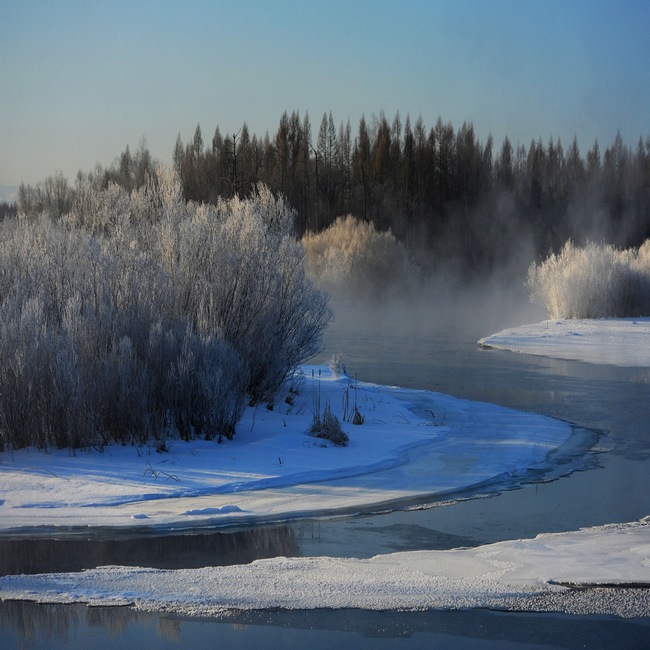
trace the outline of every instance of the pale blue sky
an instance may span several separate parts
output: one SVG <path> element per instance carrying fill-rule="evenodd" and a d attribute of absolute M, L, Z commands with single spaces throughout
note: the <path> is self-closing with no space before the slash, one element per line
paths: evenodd
<path fill-rule="evenodd" d="M 626 143 L 635 146 L 640 136 L 650 136 L 650 0 L 427 0 L 374 1 L 172 0 L 1 0 L 0 11 L 0 184 L 34 183 L 60 170 L 72 180 L 78 170 L 109 165 L 128 144 L 134 151 L 144 136 L 154 157 L 170 162 L 177 134 L 189 141 L 198 122 L 208 143 L 218 124 L 223 133 L 237 131 L 245 120 L 252 134 L 275 133 L 283 111 L 309 112 L 315 134 L 324 111 L 331 111 L 336 123 L 350 118 L 354 132 L 362 114 L 410 115 L 413 122 L 421 114 L 428 128 L 440 117 L 457 127 L 470 120 L 483 143 L 491 132 L 499 148 L 506 133 L 514 143 L 561 137 L 565 148 L 576 134 L 583 155 L 597 137 L 602 149 L 611 143 L 619 128 Z"/>

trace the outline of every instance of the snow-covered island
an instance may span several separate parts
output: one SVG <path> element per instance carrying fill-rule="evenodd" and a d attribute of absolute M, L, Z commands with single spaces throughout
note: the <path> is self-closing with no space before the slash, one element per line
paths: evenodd
<path fill-rule="evenodd" d="M 231 442 L 169 440 L 149 446 L 113 445 L 100 449 L 36 451 L 31 448 L 0 454 L 0 532 L 11 533 L 23 529 L 52 531 L 52 527 L 79 528 L 100 526 L 118 529 L 152 527 L 162 530 L 174 528 L 283 521 L 291 518 L 358 511 L 422 497 L 441 497 L 471 490 L 512 488 L 534 471 L 536 477 L 556 478 L 560 459 L 563 475 L 583 466 L 598 438 L 574 429 L 568 424 L 546 417 L 424 391 L 402 389 L 353 381 L 346 376 L 334 377 L 328 368 L 304 367 L 302 377 L 286 392 L 289 403 L 281 401 L 273 407 L 248 408 Z M 345 448 L 307 434 L 315 413 L 328 405 L 351 439 Z M 356 407 L 365 420 L 361 426 L 349 422 Z"/>
<path fill-rule="evenodd" d="M 650 368 L 650 318 L 634 318 L 602 319 L 556 319 L 504 330 L 479 340 L 479 344 L 487 347 L 563 359 L 612 365 Z"/>
<path fill-rule="evenodd" d="M 579 468 L 599 449 L 597 438 L 554 419 L 429 392 L 379 386 L 335 377 L 325 368 L 306 367 L 287 398 L 272 409 L 248 409 L 233 440 L 224 443 L 171 441 L 164 451 L 152 447 L 116 446 L 75 452 L 22 450 L 0 454 L 0 534 L 95 526 L 126 530 L 148 526 L 159 530 L 278 521 L 307 516 L 351 512 L 412 500 L 451 497 L 463 492 L 509 489 L 531 478 L 551 479 Z M 394 553 L 365 560 L 325 558 L 276 558 L 245 565 L 199 569 L 163 570 L 143 568 L 103 567 L 78 573 L 0 577 L 0 599 L 131 605 L 139 608 L 209 616 L 229 609 L 346 607 L 375 609 L 492 607 L 499 609 L 611 614 L 628 617 L 650 616 L 650 518 L 642 521 L 456 550 Z M 547 351 L 562 341 L 597 337 L 598 345 L 582 346 L 587 351 L 606 345 L 610 335 L 599 332 L 602 327 L 612 328 L 612 321 L 568 322 L 581 336 L 568 337 L 564 327 L 541 324 Z M 328 403 L 350 437 L 349 446 L 341 447 L 307 435 L 314 413 Z M 648 344 L 639 342 L 637 325 L 648 330 L 648 319 L 634 319 L 614 337 L 618 354 L 628 345 L 647 350 Z M 526 350 L 526 338 L 541 330 L 531 327 L 506 336 Z M 361 426 L 348 422 L 355 404 L 365 420 Z M 602 587 L 594 599 L 591 590 L 574 589 L 586 585 Z M 492 336 L 481 343 L 493 345 Z"/>

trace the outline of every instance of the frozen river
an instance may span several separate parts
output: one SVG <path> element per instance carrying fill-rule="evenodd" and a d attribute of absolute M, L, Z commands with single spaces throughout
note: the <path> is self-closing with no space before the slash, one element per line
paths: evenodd
<path fill-rule="evenodd" d="M 478 499 L 459 500 L 440 507 L 410 509 L 337 520 L 301 521 L 278 527 L 165 538 L 146 539 L 139 545 L 133 540 L 77 540 L 73 542 L 21 541 L 25 570 L 74 570 L 74 560 L 94 549 L 98 564 L 146 563 L 147 551 L 164 566 L 175 567 L 237 562 L 276 555 L 321 555 L 365 557 L 401 550 L 454 548 L 604 524 L 637 520 L 650 513 L 650 370 L 586 364 L 480 349 L 475 340 L 488 333 L 479 321 L 463 327 L 426 328 L 420 321 L 389 334 L 367 325 L 362 328 L 341 321 L 328 332 L 327 354 L 341 350 L 348 356 L 348 371 L 362 380 L 406 387 L 421 388 L 552 416 L 604 433 L 601 454 L 596 457 L 593 468 L 553 481 Z M 91 614 L 88 609 L 9 603 L 0 606 L 3 634 L 25 634 L 24 627 L 31 628 L 36 647 L 82 646 L 87 634 L 116 626 L 159 647 L 231 635 L 248 647 L 261 635 L 292 646 L 334 647 L 345 642 L 391 647 L 428 647 L 444 638 L 445 647 L 463 647 L 470 637 L 474 647 L 489 647 L 496 641 L 549 647 L 608 647 L 599 644 L 626 636 L 630 648 L 648 632 L 647 621 L 627 622 L 565 616 L 506 615 L 487 612 L 444 612 L 380 614 L 369 612 L 269 612 L 211 623 L 195 623 L 148 614 L 105 610 Z M 18 557 L 19 553 L 4 546 L 0 557 Z M 65 643 L 52 629 L 66 630 Z M 569 629 L 575 636 L 575 646 L 566 641 Z"/>

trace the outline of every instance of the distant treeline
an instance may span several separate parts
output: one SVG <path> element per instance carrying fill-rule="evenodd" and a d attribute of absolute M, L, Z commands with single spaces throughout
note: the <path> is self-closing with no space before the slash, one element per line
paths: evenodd
<path fill-rule="evenodd" d="M 423 266 L 451 257 L 461 262 L 465 271 L 480 272 L 502 264 L 524 241 L 538 258 L 558 249 L 569 239 L 577 242 L 604 241 L 622 247 L 637 246 L 650 236 L 650 137 L 640 138 L 635 147 L 627 146 L 617 132 L 613 144 L 601 152 L 597 141 L 583 156 L 575 137 L 566 149 L 559 139 L 514 145 L 507 136 L 498 148 L 490 137 L 483 144 L 469 122 L 457 129 L 440 119 L 429 129 L 419 117 L 413 125 L 408 115 L 403 121 L 398 113 L 390 122 L 382 112 L 368 121 L 363 117 L 354 131 L 349 121 L 337 125 L 331 113 L 323 115 L 319 128 L 313 129 L 308 115 L 283 113 L 275 135 L 251 135 L 245 123 L 237 133 L 223 135 L 218 127 L 207 143 L 198 124 L 192 140 L 184 145 L 179 134 L 173 152 L 173 163 L 181 179 L 185 199 L 214 204 L 219 197 L 247 196 L 259 181 L 283 195 L 297 211 L 299 232 L 319 232 L 331 225 L 338 215 L 352 214 L 375 225 L 379 231 L 390 230 Z M 130 190 L 141 186 L 155 165 L 144 144 L 134 155 L 127 148 L 109 169 L 97 169 L 87 176 L 104 187 L 112 181 Z M 20 186 L 19 211 L 41 210 L 49 200 L 51 211 L 61 213 L 74 191 L 58 176 L 35 188 Z"/>
<path fill-rule="evenodd" d="M 4 201 L 0 203 L 0 220 L 6 218 L 4 217 L 9 217 L 16 216 L 18 208 L 17 203 Z"/>

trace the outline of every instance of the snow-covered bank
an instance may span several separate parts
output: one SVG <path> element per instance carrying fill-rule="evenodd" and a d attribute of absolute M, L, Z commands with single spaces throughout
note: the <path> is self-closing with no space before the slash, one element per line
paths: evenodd
<path fill-rule="evenodd" d="M 630 318 L 626 319 L 571 320 L 550 320 L 505 330 L 479 340 L 479 344 L 488 347 L 556 358 L 581 361 L 592 363 L 636 367 L 650 367 L 650 318 Z"/>
<path fill-rule="evenodd" d="M 152 447 L 114 446 L 99 450 L 39 452 L 28 450 L 0 453 L 0 532 L 27 530 L 36 535 L 41 527 L 59 527 L 59 531 L 99 526 L 120 529 L 154 527 L 159 529 L 279 521 L 292 517 L 359 510 L 399 500 L 457 494 L 467 490 L 507 490 L 528 479 L 545 480 L 585 466 L 598 439 L 587 432 L 578 432 L 566 423 L 544 417 L 424 391 L 397 389 L 334 378 L 328 370 L 307 367 L 298 393 L 291 392 L 292 405 L 282 402 L 273 409 L 248 410 L 234 439 L 219 446 L 216 442 L 167 442 L 168 450 L 161 453 Z M 327 402 L 340 418 L 351 412 L 355 403 L 365 418 L 363 426 L 342 423 L 350 438 L 349 446 L 340 448 L 306 435 L 318 402 L 322 409 Z"/>
<path fill-rule="evenodd" d="M 332 608 L 403 609 L 487 607 L 506 610 L 555 611 L 585 614 L 610 614 L 625 617 L 650 617 L 650 520 L 628 524 L 607 526 L 560 534 L 544 534 L 529 540 L 508 541 L 470 549 L 406 552 L 377 556 L 367 560 L 318 557 L 259 560 L 253 564 L 173 571 L 142 568 L 104 567 L 79 573 L 46 574 L 31 576 L 8 576 L 0 578 L 0 595 L 4 599 L 19 599 L 61 603 L 82 602 L 94 605 L 131 605 L 144 610 L 176 612 L 185 615 L 216 615 L 228 610 L 276 608 L 295 609 Z M 588 587 L 584 590 L 574 590 L 571 586 Z"/>

